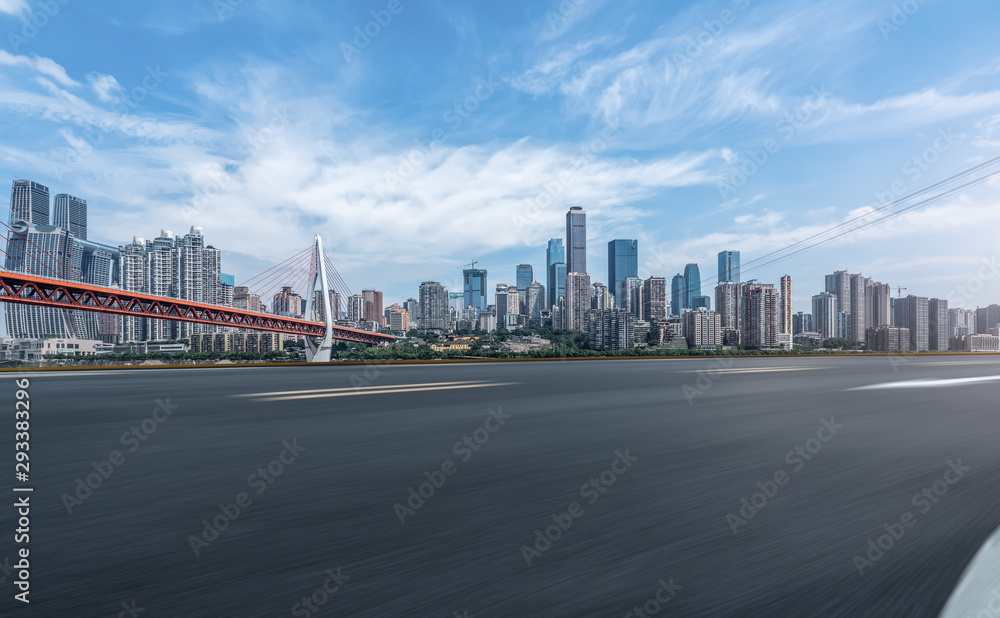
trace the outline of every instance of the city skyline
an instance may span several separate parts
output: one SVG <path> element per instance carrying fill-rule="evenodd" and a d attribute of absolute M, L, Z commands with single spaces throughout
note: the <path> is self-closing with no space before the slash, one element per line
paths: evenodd
<path fill-rule="evenodd" d="M 318 6 L 306 20 L 295 6 L 241 4 L 230 13 L 170 4 L 99 11 L 83 5 L 62 8 L 36 36 L 9 48 L 0 61 L 4 111 L 0 174 L 22 176 L 88 201 L 94 242 L 117 245 L 143 226 L 180 230 L 199 224 L 224 247 L 238 281 L 285 257 L 271 237 L 276 228 L 295 247 L 321 232 L 343 276 L 360 287 L 370 281 L 394 299 L 412 296 L 413 282 L 432 277 L 458 290 L 459 266 L 473 256 L 491 273 L 511 272 L 520 262 L 542 265 L 546 239 L 562 235 L 563 213 L 572 203 L 585 205 L 592 233 L 587 258 L 592 265 L 606 259 L 599 241 L 636 238 L 645 253 L 637 276 L 668 275 L 695 261 L 707 280 L 719 250 L 737 247 L 746 262 L 929 183 L 968 161 L 979 161 L 995 149 L 997 89 L 991 81 L 1000 47 L 985 29 L 1000 8 L 984 1 L 964 4 L 979 20 L 930 4 L 890 30 L 892 8 L 855 2 L 789 3 L 751 2 L 687 65 L 688 45 L 720 14 L 717 6 L 633 1 L 627 8 L 651 17 L 623 28 L 607 19 L 612 7 L 589 3 L 552 23 L 546 6 L 405 10 L 383 34 L 348 59 L 339 48 L 372 18 L 363 6 Z M 796 257 L 794 277 L 813 282 L 835 268 L 878 273 L 885 282 L 944 298 L 994 255 L 987 230 L 999 223 L 995 184 L 967 191 Z M 417 30 L 470 50 L 450 70 L 408 74 L 394 60 Z M 108 28 L 143 32 L 128 56 L 80 42 Z M 923 43 L 931 29 L 977 41 L 977 49 L 930 53 Z M 27 4 L 16 2 L 0 10 L 8 30 L 19 33 Z M 282 35 L 264 46 L 243 36 L 265 21 Z M 790 267 L 779 263 L 742 276 L 775 282 Z M 906 261 L 894 259 L 909 246 L 934 246 L 936 254 Z M 675 78 L 685 95 L 670 105 L 660 74 Z M 1000 278 L 993 277 L 970 303 L 1000 296 Z M 735 83 L 748 97 L 736 100 L 704 84 Z M 439 65 L 434 47 L 415 51 L 428 67 Z M 799 286 L 793 309 L 808 310 L 812 298 Z M 412 106 L 384 104 L 404 90 Z M 402 217 L 420 220 L 416 226 L 385 225 Z M 899 64 L 886 49 L 896 49 L 913 61 Z M 777 140 L 777 152 L 760 154 L 769 137 Z M 205 37 L 218 43 L 208 52 L 198 42 Z M 879 75 L 877 89 L 858 75 Z M 618 83 L 627 90 L 624 98 L 611 97 Z M 505 53 L 513 41 L 523 55 Z M 739 179 L 740 165 L 753 174 Z"/>

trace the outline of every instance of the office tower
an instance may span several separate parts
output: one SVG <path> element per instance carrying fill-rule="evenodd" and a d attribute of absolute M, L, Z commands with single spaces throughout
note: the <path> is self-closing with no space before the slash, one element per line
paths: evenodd
<path fill-rule="evenodd" d="M 667 314 L 667 288 L 665 278 L 657 276 L 652 276 L 643 282 L 642 295 L 642 304 L 643 308 L 640 319 L 650 322 L 654 321 L 659 322 L 666 320 Z"/>
<path fill-rule="evenodd" d="M 684 274 L 684 279 L 686 283 L 686 293 L 684 303 L 684 308 L 695 308 L 694 301 L 694 297 L 702 295 L 700 273 L 698 265 L 693 263 L 685 265 Z"/>
<path fill-rule="evenodd" d="M 504 283 L 498 283 L 495 289 L 495 311 L 497 318 L 497 322 L 498 328 L 505 329 L 506 315 L 511 314 L 517 314 L 520 308 L 516 306 L 513 307 L 509 306 L 510 301 L 510 297 L 508 293 L 509 286 Z"/>
<path fill-rule="evenodd" d="M 608 242 L 608 285 L 612 293 L 617 297 L 622 281 L 627 277 L 638 277 L 637 239 L 617 239 Z M 618 307 L 622 306 L 618 300 Z"/>
<path fill-rule="evenodd" d="M 426 332 L 443 333 L 448 329 L 448 291 L 437 281 L 426 281 L 421 283 L 419 290 L 419 329 Z"/>
<path fill-rule="evenodd" d="M 348 297 L 347 310 L 347 318 L 349 321 L 357 323 L 365 320 L 366 310 L 366 304 L 364 296 L 361 294 L 354 294 Z"/>
<path fill-rule="evenodd" d="M 706 295 L 699 295 L 692 298 L 692 304 L 691 309 L 695 310 L 702 309 L 711 309 L 711 297 Z"/>
<path fill-rule="evenodd" d="M 671 315 L 678 316 L 682 314 L 684 309 L 689 308 L 686 295 L 687 285 L 684 276 L 680 274 L 676 274 L 672 279 L 671 290 Z"/>
<path fill-rule="evenodd" d="M 526 306 L 525 313 L 530 320 L 537 322 L 541 321 L 541 313 L 545 306 L 545 288 L 539 281 L 532 281 L 527 287 L 525 295 L 525 304 Z"/>
<path fill-rule="evenodd" d="M 588 273 L 586 258 L 587 245 L 586 238 L 586 212 L 581 206 L 571 206 L 566 215 L 566 261 L 567 273 Z"/>
<path fill-rule="evenodd" d="M 720 317 L 717 312 L 702 308 L 697 310 L 685 312 L 682 318 L 683 332 L 690 348 L 716 348 L 722 345 L 722 330 Z"/>
<path fill-rule="evenodd" d="M 593 287 L 591 302 L 591 309 L 602 311 L 606 309 L 614 307 L 614 297 L 604 284 L 600 282 L 595 282 L 592 287 Z"/>
<path fill-rule="evenodd" d="M 484 269 L 465 269 L 463 272 L 463 303 L 465 307 L 474 306 L 481 312 L 485 309 L 488 304 L 487 299 L 487 271 Z"/>
<path fill-rule="evenodd" d="M 792 334 L 795 336 L 799 335 L 805 332 L 813 332 L 813 318 L 812 314 L 801 312 L 799 312 L 792 315 Z"/>
<path fill-rule="evenodd" d="M 816 331 L 824 338 L 830 338 L 835 336 L 836 329 L 837 303 L 837 298 L 832 292 L 824 292 L 812 297 L 812 308 L 813 324 Z"/>
<path fill-rule="evenodd" d="M 744 348 L 761 349 L 774 349 L 778 347 L 778 298 L 777 292 L 772 284 L 761 284 L 754 280 L 741 284 L 741 340 Z"/>
<path fill-rule="evenodd" d="M 786 275 L 780 278 L 780 304 L 780 333 L 792 333 L 792 304 L 793 300 L 792 279 L 791 275 Z"/>
<path fill-rule="evenodd" d="M 868 326 L 878 328 L 882 326 L 887 326 L 891 324 L 891 315 L 890 311 L 891 301 L 891 290 L 889 285 L 880 282 L 872 283 L 871 290 L 871 307 L 869 313 L 869 322 Z"/>
<path fill-rule="evenodd" d="M 740 251 L 723 251 L 718 254 L 718 283 L 729 282 L 740 283 Z"/>
<path fill-rule="evenodd" d="M 910 349 L 915 352 L 926 351 L 930 350 L 929 331 L 929 298 L 909 295 L 904 298 L 897 299 L 896 303 L 897 309 L 897 326 L 901 328 L 908 328 L 910 333 Z"/>
<path fill-rule="evenodd" d="M 642 319 L 642 280 L 637 277 L 630 276 L 621 280 L 618 290 L 615 293 L 617 308 L 626 310 L 637 320 Z"/>
<path fill-rule="evenodd" d="M 550 288 L 548 292 L 549 302 L 549 307 L 558 306 L 559 299 L 565 297 L 565 284 L 567 271 L 565 263 L 561 262 L 557 262 L 550 266 L 548 279 L 551 282 L 550 285 L 555 285 L 554 289 Z"/>
<path fill-rule="evenodd" d="M 592 309 L 587 312 L 585 329 L 587 346 L 591 349 L 612 351 L 629 349 L 634 347 L 635 331 L 635 319 L 627 310 L 608 308 L 603 310 Z"/>
<path fill-rule="evenodd" d="M 975 309 L 975 333 L 980 334 L 990 334 L 990 331 L 1000 323 L 1000 305 L 996 304 L 992 304 L 986 307 Z"/>
<path fill-rule="evenodd" d="M 948 301 L 931 297 L 928 302 L 928 345 L 930 350 L 937 351 L 946 351 L 949 349 L 950 335 L 948 328 L 949 319 L 948 312 Z"/>
<path fill-rule="evenodd" d="M 49 225 L 50 196 L 49 188 L 36 182 L 21 179 L 13 181 L 8 224 L 12 226 L 17 221 L 25 221 L 31 224 L 40 225 Z"/>
<path fill-rule="evenodd" d="M 739 313 L 740 283 L 733 281 L 726 281 L 718 284 L 715 289 L 715 300 L 716 310 L 719 315 L 722 330 L 739 330 Z"/>
<path fill-rule="evenodd" d="M 556 276 L 558 274 L 552 268 L 557 264 L 562 264 L 563 269 L 565 269 L 565 252 L 562 239 L 557 238 L 553 238 L 548 241 L 546 252 L 546 275 L 547 279 L 546 283 L 547 297 L 546 307 L 550 309 L 553 306 L 557 304 L 559 296 L 564 294 L 564 286 L 565 270 L 563 270 L 562 280 L 558 280 Z M 559 290 L 563 290 L 563 294 L 559 294 Z"/>
<path fill-rule="evenodd" d="M 87 240 L 87 200 L 64 194 L 57 194 L 54 199 L 52 218 L 52 225 L 69 230 L 76 239 Z"/>
<path fill-rule="evenodd" d="M 381 325 L 385 326 L 385 320 L 383 310 L 383 292 L 372 289 L 365 289 L 361 291 L 364 299 L 364 321 L 375 322 Z"/>
<path fill-rule="evenodd" d="M 531 284 L 534 279 L 532 266 L 529 264 L 518 264 L 516 271 L 516 286 L 518 290 L 524 292 Z"/>
<path fill-rule="evenodd" d="M 592 291 L 590 277 L 587 273 L 572 272 L 567 274 L 566 283 L 565 312 L 563 316 L 564 329 L 582 331 L 586 328 L 587 314 L 590 310 L 591 300 L 590 296 Z"/>

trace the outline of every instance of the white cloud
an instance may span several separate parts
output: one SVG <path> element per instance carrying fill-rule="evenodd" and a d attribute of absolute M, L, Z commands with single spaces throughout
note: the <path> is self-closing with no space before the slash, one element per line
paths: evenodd
<path fill-rule="evenodd" d="M 13 55 L 4 50 L 0 50 L 0 66 L 5 66 L 29 69 L 52 78 L 65 87 L 77 87 L 81 85 L 69 77 L 63 67 L 52 60 L 44 57 L 19 55 Z"/>
<path fill-rule="evenodd" d="M 30 12 L 30 8 L 26 0 L 0 0 L 0 13 L 5 13 L 17 16 L 22 16 L 25 14 Z"/>
<path fill-rule="evenodd" d="M 124 89 L 113 76 L 94 72 L 88 75 L 87 78 L 93 91 L 98 97 L 101 102 L 110 103 L 118 99 Z"/>

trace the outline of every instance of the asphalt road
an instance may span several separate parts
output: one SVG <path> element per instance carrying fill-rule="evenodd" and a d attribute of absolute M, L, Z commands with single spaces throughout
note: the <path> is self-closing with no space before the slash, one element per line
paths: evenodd
<path fill-rule="evenodd" d="M 713 359 L 175 370 L 31 374 L 30 606 L 14 601 L 13 575 L 0 568 L 0 616 L 361 616 L 502 617 L 529 616 L 937 616 L 969 563 L 1000 523 L 1000 357 L 743 358 L 723 367 Z M 0 555 L 15 564 L 15 509 L 4 501 Z M 0 435 L 0 453 L 13 469 L 14 425 L 8 421 Z M 14 375 L 0 375 L 0 396 L 15 408 Z M 3 490 L 12 496 L 13 470 L 3 474 Z M 911 380 L 936 381 L 862 389 Z"/>

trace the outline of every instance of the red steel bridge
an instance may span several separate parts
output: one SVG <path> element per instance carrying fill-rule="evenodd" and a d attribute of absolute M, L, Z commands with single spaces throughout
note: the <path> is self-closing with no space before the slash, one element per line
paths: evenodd
<path fill-rule="evenodd" d="M 331 307 L 331 289 L 335 281 L 346 291 L 346 286 L 323 251 L 321 238 L 317 235 L 312 246 L 244 283 L 241 287 L 260 291 L 254 297 L 271 300 L 264 294 L 277 290 L 271 299 L 278 305 L 292 297 L 304 300 L 304 315 L 318 317 L 320 322 L 292 316 L 235 308 L 207 302 L 196 302 L 127 291 L 59 278 L 45 277 L 35 273 L 43 270 L 40 265 L 23 264 L 16 258 L 28 259 L 30 252 L 15 253 L 12 257 L 5 251 L 0 251 L 22 266 L 20 270 L 32 273 L 0 271 L 0 302 L 106 313 L 134 317 L 172 320 L 233 328 L 276 332 L 305 337 L 307 356 L 310 361 L 330 361 L 333 339 L 370 344 L 392 342 L 394 336 L 334 325 L 334 316 L 340 316 L 340 307 Z M 302 297 L 296 290 L 305 291 Z"/>

